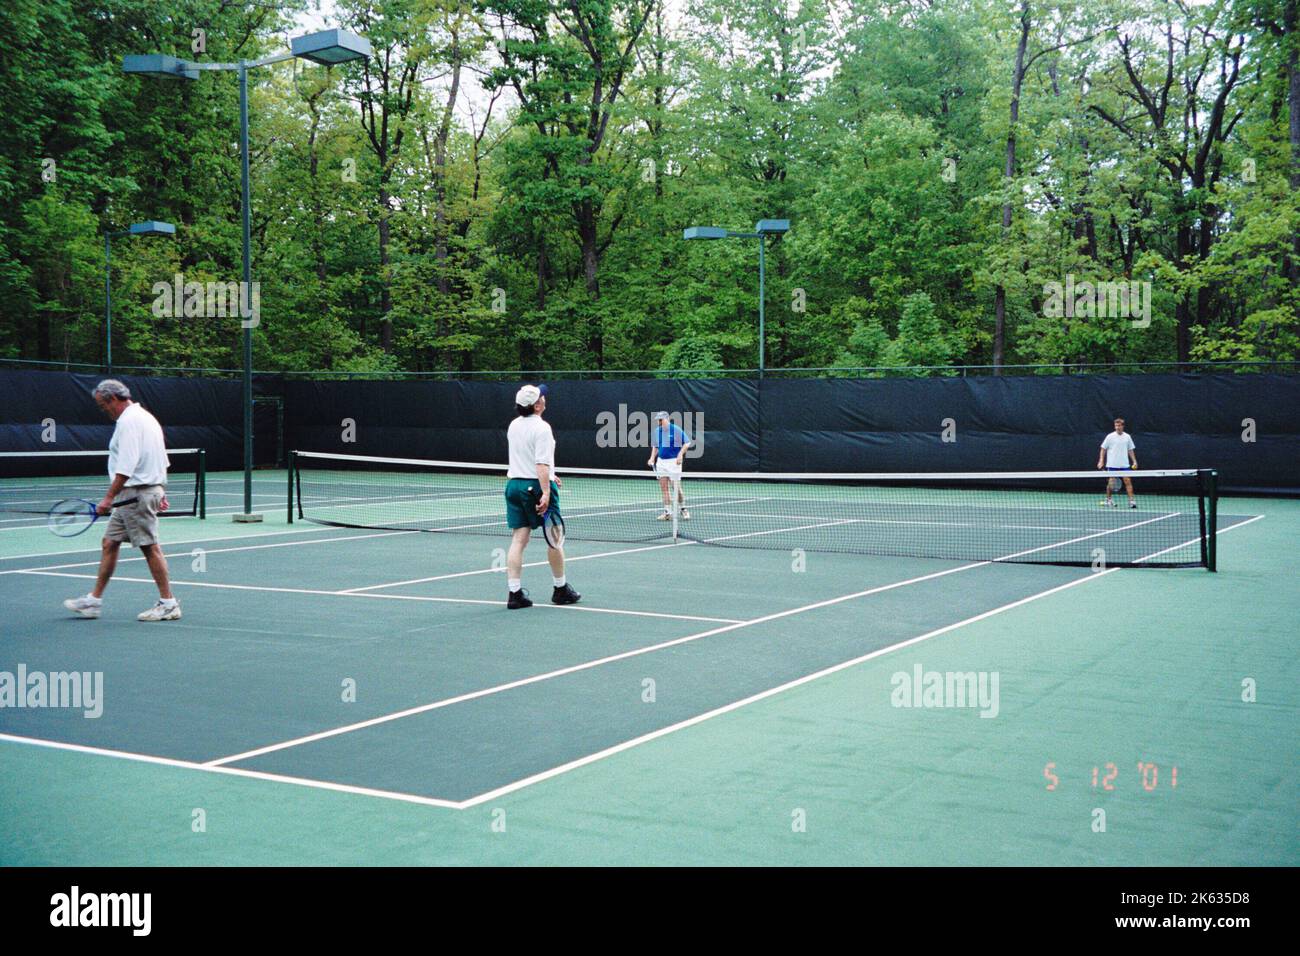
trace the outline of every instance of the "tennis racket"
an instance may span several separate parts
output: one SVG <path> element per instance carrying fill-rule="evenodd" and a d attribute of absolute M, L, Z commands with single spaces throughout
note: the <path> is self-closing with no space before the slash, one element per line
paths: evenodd
<path fill-rule="evenodd" d="M 555 550 L 562 550 L 565 542 L 565 526 L 563 518 L 553 506 L 548 508 L 543 517 L 543 532 L 548 545 Z"/>
<path fill-rule="evenodd" d="M 545 539 L 550 547 L 556 550 L 562 550 L 566 539 L 565 524 L 562 516 L 554 504 L 553 498 L 542 518 L 542 528 Z M 531 492 L 535 495 L 539 492 L 535 489 Z"/>
<path fill-rule="evenodd" d="M 47 514 L 47 527 L 55 534 L 62 537 L 74 537 L 86 531 L 102 516 L 98 513 L 97 504 L 85 499 L 70 498 L 59 501 L 50 508 Z M 138 499 L 132 498 L 112 503 L 115 508 L 135 503 Z"/>

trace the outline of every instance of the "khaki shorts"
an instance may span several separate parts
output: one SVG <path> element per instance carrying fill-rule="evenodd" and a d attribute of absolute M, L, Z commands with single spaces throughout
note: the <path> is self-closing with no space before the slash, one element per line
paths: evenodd
<path fill-rule="evenodd" d="M 161 485 L 126 487 L 119 496 L 120 500 L 136 499 L 133 503 L 113 510 L 104 536 L 109 541 L 127 542 L 136 547 L 158 544 L 158 512 L 165 494 L 165 487 Z"/>

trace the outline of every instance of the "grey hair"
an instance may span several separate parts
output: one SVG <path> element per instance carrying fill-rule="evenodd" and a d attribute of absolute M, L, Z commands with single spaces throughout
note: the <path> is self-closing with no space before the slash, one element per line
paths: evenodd
<path fill-rule="evenodd" d="M 131 394 L 129 389 L 121 380 L 107 379 L 100 382 L 93 391 L 93 395 L 97 397 L 112 397 L 123 400 L 131 400 Z"/>

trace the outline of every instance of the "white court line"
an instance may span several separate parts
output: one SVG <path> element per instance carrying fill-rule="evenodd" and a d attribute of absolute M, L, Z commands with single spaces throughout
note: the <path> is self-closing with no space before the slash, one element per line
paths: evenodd
<path fill-rule="evenodd" d="M 449 488 L 441 491 L 435 488 L 401 493 L 381 486 L 376 493 L 364 495 L 339 495 L 308 492 L 298 495 L 295 499 L 316 504 L 322 507 L 341 508 L 351 508 L 392 503 L 407 503 L 411 502 L 432 503 L 490 498 L 501 499 L 504 485 L 489 489 L 474 490 Z"/>
<path fill-rule="evenodd" d="M 264 484 L 260 489 L 255 481 L 254 492 L 254 503 L 256 504 L 259 498 L 267 500 L 273 500 L 275 505 L 282 509 L 285 507 L 285 479 L 280 479 L 275 483 L 279 486 L 273 491 Z M 215 496 L 234 497 L 241 499 L 241 504 L 243 495 L 242 480 L 236 483 L 228 483 L 232 490 L 220 490 L 209 480 L 205 488 L 206 495 L 210 499 Z"/>
<path fill-rule="evenodd" d="M 436 527 L 426 527 L 427 520 L 423 518 L 396 519 L 391 525 L 420 523 L 418 527 L 404 528 L 399 530 L 426 533 L 451 533 L 483 528 L 500 528 L 502 537 L 506 536 L 505 520 L 499 510 L 472 515 L 458 515 L 445 519 L 461 521 L 467 519 L 490 518 L 486 521 L 475 521 L 471 523 L 441 524 Z M 625 507 L 621 505 L 612 510 L 595 511 L 578 509 L 570 504 L 570 509 L 565 515 L 565 521 L 575 523 L 591 518 L 659 513 L 663 511 L 662 503 L 648 505 L 644 502 L 634 502 Z M 360 527 L 363 525 L 350 525 L 344 521 L 332 521 L 328 518 L 317 517 L 302 519 L 333 527 Z M 764 498 L 750 498 L 726 501 L 718 504 L 739 504 L 771 500 Z M 697 510 L 711 505 L 692 505 Z M 386 525 L 368 525 L 372 527 L 389 527 Z"/>
<path fill-rule="evenodd" d="M 1006 561 L 1029 554 L 1060 547 L 1097 537 L 1133 529 L 1151 523 L 1172 517 L 1176 517 L 1178 513 L 1171 513 L 1120 527 L 1077 537 L 1064 541 L 1059 541 L 990 559 L 994 562 Z M 858 519 L 850 518 L 822 522 L 808 525 L 774 529 L 701 539 L 706 543 L 784 533 L 821 527 L 833 526 L 856 523 Z"/>
<path fill-rule="evenodd" d="M 310 527 L 294 528 L 275 531 L 266 531 L 189 539 L 166 540 L 162 542 L 165 548 L 174 545 L 180 545 L 245 540 L 312 533 L 323 534 L 321 526 L 315 524 Z M 96 544 L 91 547 L 55 552 L 42 552 L 13 555 L 0 555 L 0 560 L 11 560 L 35 558 L 62 558 L 84 553 L 99 553 L 100 547 Z M 361 537 L 415 533 L 410 531 L 398 531 L 390 530 L 374 535 L 366 535 Z M 323 540 L 349 540 L 349 538 L 332 538 Z M 122 558 L 120 560 L 141 560 L 138 558 Z M 0 574 L 15 573 L 10 571 L 0 571 Z M 97 560 L 85 564 L 98 564 Z"/>
<path fill-rule="evenodd" d="M 821 520 L 816 523 L 698 539 L 690 539 L 601 553 L 592 555 L 566 556 L 566 564 L 574 561 L 663 549 L 701 543 L 705 544 L 751 537 L 771 535 L 855 523 L 860 519 L 836 519 L 832 520 Z M 430 582 L 485 573 L 501 573 L 502 569 L 490 568 L 421 578 L 349 589 L 342 593 L 359 594 L 369 591 Z M 545 562 L 535 562 L 527 566 L 536 566 Z M 780 517 L 800 517 L 787 515 Z"/>
<path fill-rule="evenodd" d="M 956 629 L 1096 578 L 1101 578 L 1120 569 L 1110 568 L 983 613 L 801 678 L 640 737 L 468 799 L 458 802 L 401 793 L 264 773 L 236 768 L 195 763 L 4 734 L 0 734 L 0 740 L 70 751 L 82 752 L 202 771 L 218 773 L 419 804 L 457 809 L 466 809 L 553 777 L 701 722 L 866 661 Z M 1223 530 L 1244 525 L 1264 517 L 1260 515 Z"/>
<path fill-rule="evenodd" d="M 1046 545 L 1029 549 L 1003 556 L 996 560 L 1004 561 L 1041 551 L 1048 550 L 1106 535 L 1131 530 L 1144 525 L 1178 516 L 1178 512 L 1161 515 L 1147 520 L 1097 533 L 1080 536 L 1066 541 L 1056 542 Z"/>
<path fill-rule="evenodd" d="M 219 759 L 216 763 L 227 763 L 249 758 L 376 725 L 509 690 L 620 660 L 742 628 L 912 584 L 994 563 L 990 561 L 978 561 L 957 567 L 858 592 L 706 631 L 558 670 L 408 709 L 378 718 L 311 735 L 241 754 Z M 1137 527 L 1174 516 L 1164 515 L 1121 528 L 1055 543 L 999 557 L 996 562 Z M 747 537 L 767 531 L 731 537 Z M 357 596 L 383 596 L 366 594 Z"/>
<path fill-rule="evenodd" d="M 369 539 L 417 533 L 412 531 L 401 531 L 389 530 L 364 534 L 321 538 L 304 541 L 293 541 L 231 547 L 207 549 L 206 554 L 218 554 L 286 547 Z M 163 541 L 164 547 L 172 545 L 204 543 L 208 541 L 231 541 L 275 536 L 288 533 L 321 533 L 318 527 L 298 531 L 243 535 L 184 541 Z M 0 575 L 25 573 L 31 571 L 57 570 L 80 567 L 97 567 L 100 561 L 94 560 L 32 568 L 23 568 L 0 571 Z M 70 552 L 28 555 L 15 557 L 57 557 L 79 553 L 74 551 Z M 143 561 L 143 556 L 119 557 L 119 563 Z M 98 546 L 85 551 L 96 552 L 100 550 Z M 183 552 L 174 552 L 174 557 Z"/>
<path fill-rule="evenodd" d="M 206 764 L 216 766 L 247 759 L 439 709 L 590 669 L 747 627 L 776 620 L 797 614 L 987 565 L 990 562 L 978 562 L 904 580 L 739 622 L 674 639 L 634 649 L 448 698 L 385 715 L 210 761 Z"/>
<path fill-rule="evenodd" d="M 824 669 L 640 736 L 459 802 L 456 809 L 467 809 L 606 758 L 653 740 L 695 725 L 884 655 L 946 633 L 1119 570 L 1111 568 L 1029 596 L 971 617 Z"/>
<path fill-rule="evenodd" d="M 1173 546 L 1135 560 L 1134 564 L 1144 562 L 1174 550 L 1195 544 L 1199 544 L 1200 540 L 1199 536 L 1181 544 Z M 1262 519 L 1265 515 L 1260 514 L 1246 520 L 1215 531 L 1216 537 L 1230 531 Z"/>
<path fill-rule="evenodd" d="M 869 524 L 893 524 L 986 529 L 991 528 L 988 520 L 982 523 L 909 519 L 865 518 L 856 517 L 849 519 L 843 519 L 847 522 Z M 754 514 L 750 513 L 710 512 L 710 516 L 737 517 L 752 519 L 779 518 L 789 518 L 805 520 L 817 520 L 826 519 L 826 515 L 809 515 L 786 513 L 766 513 Z M 1071 526 L 1046 526 L 997 523 L 991 527 L 998 529 L 1064 531 L 1103 530 L 1099 528 L 1075 525 Z M 688 509 L 695 506 L 688 504 Z"/>
<path fill-rule="evenodd" d="M 454 801 L 303 778 L 237 768 L 209 766 L 196 762 L 22 736 L 0 733 L 0 741 L 115 758 L 176 768 L 223 774 L 265 781 L 290 784 L 357 795 L 370 796 L 450 809 L 460 809 L 460 805 Z"/>
<path fill-rule="evenodd" d="M 11 533 L 46 529 L 49 515 L 50 498 L 41 500 L 39 510 L 35 509 L 19 512 L 24 517 L 4 519 L 0 519 L 0 524 L 9 524 L 13 527 L 0 527 L 0 533 Z M 167 514 L 160 514 L 159 518 L 192 518 L 197 519 L 197 512 L 191 513 L 187 511 L 183 513 Z M 206 510 L 211 514 L 215 509 L 210 507 Z M 9 503 L 7 507 L 12 508 L 13 503 Z M 81 497 L 73 495 L 72 499 Z M 1 509 L 0 513 L 7 513 Z M 90 500 L 84 498 L 80 500 Z"/>
<path fill-rule="evenodd" d="M 838 519 L 836 520 L 826 520 L 811 524 L 785 527 L 760 531 L 740 533 L 701 539 L 702 543 L 708 543 L 777 534 L 835 526 L 853 523 L 854 519 Z"/>
<path fill-rule="evenodd" d="M 317 544 L 323 544 L 422 533 L 414 530 L 400 531 L 390 530 L 361 534 L 320 538 L 303 541 L 278 542 L 222 548 L 207 549 L 207 554 L 219 554 Z M 287 592 L 331 594 L 357 594 L 366 597 L 368 591 L 488 573 L 504 573 L 504 569 L 486 568 L 337 591 L 282 588 L 262 588 L 262 590 L 282 590 Z M 592 554 L 566 556 L 566 563 L 688 545 L 696 542 L 670 542 L 659 544 Z M 0 571 L 0 575 L 58 571 L 77 568 L 99 566 L 96 560 L 51 565 L 35 568 L 23 568 Z M 319 526 L 308 529 L 269 533 L 241 537 L 271 537 L 277 534 L 319 532 Z M 239 540 L 241 536 L 171 542 L 164 544 L 192 544 L 207 541 Z M 672 615 L 681 619 L 725 622 L 730 623 L 734 619 Z M 142 556 L 120 557 L 119 563 L 145 560 Z M 547 565 L 544 559 L 524 564 L 529 568 Z M 16 556 L 17 557 L 59 557 L 60 553 Z M 597 608 L 570 606 L 575 609 L 594 611 L 605 610 Z M 207 583 L 191 582 L 196 586 L 212 586 Z M 645 616 L 657 616 L 647 612 L 635 612 Z M 113 580 L 140 580 L 117 577 Z"/>
<path fill-rule="evenodd" d="M 505 573 L 506 568 L 487 568 L 445 574 L 347 589 L 336 592 L 342 594 L 363 594 L 369 591 L 491 573 Z M 656 544 L 585 555 L 565 555 L 566 566 L 572 562 L 691 545 L 695 541 L 682 541 Z M 545 560 L 526 563 L 522 567 L 536 567 L 549 563 Z"/>
<path fill-rule="evenodd" d="M 465 604 L 502 606 L 504 602 L 498 600 L 410 595 L 399 595 L 360 593 L 315 589 L 172 580 L 171 584 L 177 586 L 283 593 L 414 601 L 433 603 Z M 743 623 L 736 619 L 687 615 L 625 609 L 605 608 L 588 605 L 556 605 L 540 602 L 533 606 L 570 611 L 730 624 Z M 32 569 L 15 573 L 55 577 L 94 580 L 96 575 Z M 114 576 L 113 581 L 118 582 L 154 585 L 153 579 Z"/>
<path fill-rule="evenodd" d="M 710 543 L 777 534 L 855 523 L 860 520 L 851 518 L 822 521 L 812 524 L 711 537 L 697 541 L 688 539 L 679 541 L 642 546 L 588 555 L 566 556 L 566 563 L 577 561 L 650 551 L 699 543 Z M 490 573 L 503 573 L 503 569 L 489 568 L 444 574 L 346 589 L 338 593 L 359 594 L 396 587 L 413 585 Z M 996 559 L 1002 560 L 1073 543 L 1088 538 L 1130 529 L 1174 515 L 1165 515 L 1159 517 L 1063 542 L 1058 542 Z M 541 566 L 545 561 L 527 563 L 525 567 Z"/>
<path fill-rule="evenodd" d="M 814 673 L 589 755 L 462 801 L 449 800 L 224 766 L 217 762 L 200 763 L 0 733 L 0 741 L 123 759 L 209 773 L 217 773 L 246 778 L 457 810 L 467 809 L 606 758 L 652 740 L 698 724 L 870 660 L 949 632 L 992 616 L 1119 570 L 1111 568 L 1024 598 Z"/>

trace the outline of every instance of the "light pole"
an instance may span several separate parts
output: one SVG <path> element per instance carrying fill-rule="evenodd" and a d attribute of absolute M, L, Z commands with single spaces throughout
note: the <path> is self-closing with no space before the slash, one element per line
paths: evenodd
<path fill-rule="evenodd" d="M 788 219 L 764 219 L 757 223 L 754 232 L 750 233 L 732 231 L 721 227 L 707 226 L 690 227 L 684 230 L 683 238 L 687 240 L 709 240 L 733 238 L 757 239 L 759 243 L 759 318 L 758 341 L 758 375 L 762 379 L 765 368 L 765 237 L 769 235 L 779 235 L 789 231 L 790 224 Z"/>
<path fill-rule="evenodd" d="M 129 55 L 123 58 L 123 72 L 153 76 L 158 78 L 195 80 L 203 70 L 237 71 L 239 75 L 240 101 L 241 197 L 242 233 L 243 301 L 251 301 L 251 266 L 248 104 L 247 75 L 249 70 L 298 57 L 328 66 L 370 56 L 372 52 L 369 40 L 336 28 L 291 39 L 291 52 L 273 55 L 253 61 L 242 60 L 237 63 L 211 63 L 187 61 L 163 54 Z M 252 405 L 252 329 L 256 321 L 250 322 L 250 316 L 240 316 L 243 333 L 244 507 L 243 512 L 232 515 L 235 522 L 258 522 L 263 516 L 252 511 L 253 420 Z"/>
<path fill-rule="evenodd" d="M 126 231 L 105 232 L 105 295 L 106 299 L 105 314 L 105 363 L 107 371 L 111 374 L 113 365 L 112 357 L 111 294 L 111 239 L 131 235 L 144 236 L 175 235 L 175 226 L 170 223 L 158 221 L 147 221 L 131 225 Z"/>

